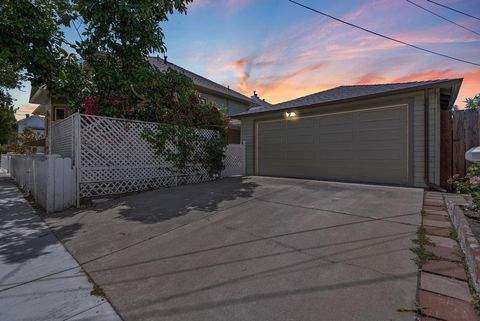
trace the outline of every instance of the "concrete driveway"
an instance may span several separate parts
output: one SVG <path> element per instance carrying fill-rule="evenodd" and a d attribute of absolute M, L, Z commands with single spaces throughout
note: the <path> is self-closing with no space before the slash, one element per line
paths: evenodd
<path fill-rule="evenodd" d="M 420 222 L 423 193 L 420 189 L 374 186 L 279 178 L 251 177 L 247 178 L 231 178 L 213 182 L 135 194 L 98 204 L 88 210 L 74 210 L 47 217 L 47 222 L 82 266 L 103 289 L 113 305 L 125 320 L 257 320 L 261 321 L 300 320 L 369 320 L 412 320 L 414 314 L 397 310 L 414 308 L 417 280 L 417 271 L 410 248 Z"/>

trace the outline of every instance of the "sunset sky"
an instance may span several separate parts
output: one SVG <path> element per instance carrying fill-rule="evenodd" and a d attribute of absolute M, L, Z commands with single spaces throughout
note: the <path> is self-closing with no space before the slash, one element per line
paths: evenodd
<path fill-rule="evenodd" d="M 418 51 L 350 27 L 297 6 L 285 0 L 196 0 L 191 4 L 187 15 L 175 14 L 163 25 L 166 37 L 168 60 L 192 71 L 251 96 L 254 89 L 263 98 L 273 104 L 341 85 L 398 82 L 446 78 L 465 77 L 457 104 L 463 107 L 463 100 L 480 92 L 480 68 Z M 480 36 L 458 27 L 416 7 L 404 0 L 363 0 L 327 1 L 297 0 L 311 7 L 380 33 L 432 50 L 480 64 Z M 425 0 L 411 0 L 421 5 L 480 33 L 480 21 L 462 15 L 437 6 Z M 442 3 L 476 16 L 480 16 L 479 0 L 436 0 Z M 19 111 L 17 117 L 21 118 L 34 107 L 27 105 L 29 89 L 28 83 L 21 91 L 13 91 Z M 68 29 L 66 35 L 74 39 L 76 34 Z"/>

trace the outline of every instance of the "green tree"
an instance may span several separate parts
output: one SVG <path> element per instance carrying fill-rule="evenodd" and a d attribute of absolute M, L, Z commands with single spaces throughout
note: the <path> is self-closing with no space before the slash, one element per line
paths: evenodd
<path fill-rule="evenodd" d="M 5 0 L 0 2 L 0 70 L 8 69 L 10 78 L 30 81 L 33 86 L 46 85 L 52 95 L 60 94 L 73 104 L 78 103 L 80 96 L 88 94 L 89 87 L 103 88 L 107 86 L 105 79 L 94 75 L 103 73 L 114 64 L 119 67 L 108 72 L 117 74 L 110 77 L 119 81 L 107 85 L 121 90 L 127 82 L 134 82 L 139 76 L 145 68 L 137 68 L 146 65 L 148 54 L 155 52 L 165 52 L 166 48 L 160 23 L 168 19 L 168 15 L 175 12 L 186 13 L 188 5 L 192 0 L 56 0 Z M 81 24 L 84 30 L 79 41 L 72 43 L 65 38 L 64 29 L 75 28 Z M 82 65 L 85 61 L 90 65 L 87 69 Z M 80 87 L 82 92 L 78 93 Z"/>
<path fill-rule="evenodd" d="M 15 109 L 13 105 L 13 101 L 9 94 L 4 91 L 0 90 L 0 145 L 11 143 L 15 139 L 17 130 L 17 123 L 15 117 Z"/>
<path fill-rule="evenodd" d="M 473 110 L 479 110 L 480 108 L 480 93 L 476 95 L 475 94 L 474 98 L 468 98 L 463 101 L 466 103 L 466 109 Z"/>

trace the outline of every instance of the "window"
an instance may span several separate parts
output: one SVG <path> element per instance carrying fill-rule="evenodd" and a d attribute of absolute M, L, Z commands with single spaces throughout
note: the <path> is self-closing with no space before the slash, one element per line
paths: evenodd
<path fill-rule="evenodd" d="M 200 96 L 199 99 L 199 104 L 204 105 L 208 104 L 207 103 L 207 98 L 203 97 Z"/>
<path fill-rule="evenodd" d="M 65 118 L 65 108 L 55 108 L 55 119 L 53 120 L 60 120 Z"/>

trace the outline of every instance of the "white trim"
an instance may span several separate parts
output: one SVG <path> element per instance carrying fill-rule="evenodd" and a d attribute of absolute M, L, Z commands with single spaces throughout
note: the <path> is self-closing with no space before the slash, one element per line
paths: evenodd
<path fill-rule="evenodd" d="M 406 176 L 407 180 L 410 184 L 410 144 L 409 140 L 410 122 L 409 117 L 410 119 L 408 104 L 398 104 L 394 105 L 391 105 L 379 107 L 366 108 L 346 111 L 328 113 L 312 115 L 304 116 L 299 116 L 293 119 L 287 119 L 285 118 L 260 121 L 255 121 L 255 155 L 254 174 L 258 176 L 258 170 L 259 166 L 258 161 L 258 140 L 259 124 L 264 123 L 277 122 L 282 121 L 289 122 L 294 121 L 305 118 L 323 117 L 326 116 L 352 113 L 370 111 L 402 107 L 406 107 L 406 122 L 407 120 L 406 129 L 406 139 L 407 165 L 406 167 L 407 171 Z"/>

